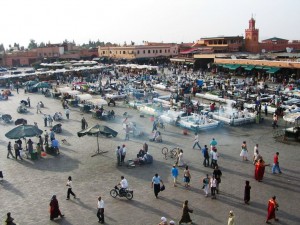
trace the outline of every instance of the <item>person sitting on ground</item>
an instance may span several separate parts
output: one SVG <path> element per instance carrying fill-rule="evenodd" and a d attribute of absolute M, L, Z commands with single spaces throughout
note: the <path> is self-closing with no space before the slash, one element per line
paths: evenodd
<path fill-rule="evenodd" d="M 160 131 L 155 132 L 157 133 L 157 134 L 154 139 L 154 141 L 158 142 L 162 142 L 162 136 Z"/>
<path fill-rule="evenodd" d="M 140 149 L 138 155 L 137 153 L 137 158 L 142 157 L 147 153 L 142 149 Z"/>
<path fill-rule="evenodd" d="M 115 118 L 115 114 L 114 110 L 111 110 L 111 117 L 114 118 Z"/>

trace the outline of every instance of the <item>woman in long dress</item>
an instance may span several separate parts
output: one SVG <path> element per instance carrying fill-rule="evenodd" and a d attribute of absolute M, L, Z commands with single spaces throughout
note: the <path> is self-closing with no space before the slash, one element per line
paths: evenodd
<path fill-rule="evenodd" d="M 262 158 L 255 164 L 255 179 L 260 182 L 262 181 L 264 175 L 265 169 L 265 167 L 269 165 L 270 164 L 265 164 L 265 163 Z"/>
<path fill-rule="evenodd" d="M 183 157 L 183 150 L 181 149 L 178 155 L 178 166 L 181 167 L 185 166 L 185 163 Z"/>
<path fill-rule="evenodd" d="M 181 218 L 179 222 L 179 224 L 186 223 L 192 223 L 192 221 L 190 217 L 189 213 L 193 213 L 193 210 L 189 209 L 188 204 L 188 200 L 186 200 L 183 205 L 183 213 Z"/>
<path fill-rule="evenodd" d="M 58 202 L 56 198 L 56 195 L 53 195 L 50 203 L 50 220 L 54 220 L 52 219 L 59 217 L 57 216 L 64 217 L 63 213 L 62 215 L 60 211 Z"/>

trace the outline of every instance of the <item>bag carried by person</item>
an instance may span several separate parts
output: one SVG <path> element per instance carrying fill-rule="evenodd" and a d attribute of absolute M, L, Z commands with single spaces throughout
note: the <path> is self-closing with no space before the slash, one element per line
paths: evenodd
<path fill-rule="evenodd" d="M 160 187 L 160 191 L 164 191 L 165 189 L 165 185 L 163 185 Z"/>

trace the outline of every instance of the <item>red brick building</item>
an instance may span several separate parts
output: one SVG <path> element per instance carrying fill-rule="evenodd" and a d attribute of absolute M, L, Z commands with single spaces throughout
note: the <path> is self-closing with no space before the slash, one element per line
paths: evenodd
<path fill-rule="evenodd" d="M 294 40 L 295 41 L 291 41 L 284 39 L 275 37 L 264 40 L 260 43 L 259 40 L 259 29 L 256 29 L 255 25 L 255 21 L 253 17 L 249 20 L 249 28 L 245 30 L 245 50 L 248 52 L 254 53 L 269 52 L 274 52 L 287 51 L 287 48 L 290 48 L 290 50 L 300 50 L 300 41 Z"/>

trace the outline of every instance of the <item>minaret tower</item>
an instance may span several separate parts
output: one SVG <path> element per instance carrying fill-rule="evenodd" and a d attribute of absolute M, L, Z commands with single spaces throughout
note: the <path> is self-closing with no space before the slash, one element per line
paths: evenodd
<path fill-rule="evenodd" d="M 254 53 L 259 53 L 259 41 L 258 43 L 259 35 L 259 29 L 256 29 L 255 26 L 255 21 L 253 17 L 253 15 L 249 21 L 249 28 L 245 30 L 245 47 L 246 51 Z"/>

